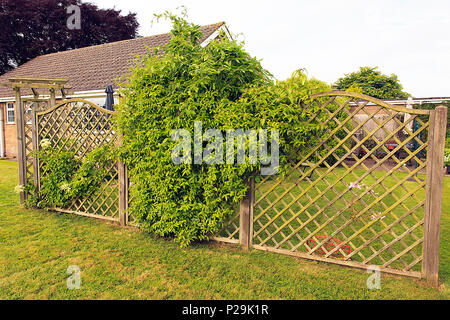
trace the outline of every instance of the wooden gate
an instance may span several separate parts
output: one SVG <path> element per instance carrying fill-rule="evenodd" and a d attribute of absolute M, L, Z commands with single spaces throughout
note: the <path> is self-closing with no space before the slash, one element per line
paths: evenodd
<path fill-rule="evenodd" d="M 309 120 L 323 124 L 325 132 L 310 152 L 291 163 L 290 170 L 284 175 L 254 177 L 249 183 L 249 191 L 241 203 L 240 211 L 222 231 L 219 240 L 230 242 L 239 242 L 244 246 L 310 259 L 363 268 L 375 265 L 385 272 L 418 277 L 424 276 L 437 283 L 439 235 L 442 195 L 443 165 L 443 153 L 447 116 L 445 107 L 439 107 L 435 110 L 415 110 L 390 105 L 378 99 L 355 93 L 334 91 L 311 96 L 310 102 L 304 108 L 320 107 L 318 112 Z M 331 121 L 335 121 L 334 130 L 326 125 Z"/>
<path fill-rule="evenodd" d="M 75 156 L 81 159 L 97 147 L 105 145 L 117 145 L 117 136 L 114 130 L 111 118 L 114 112 L 82 99 L 72 99 L 63 102 L 53 107 L 43 111 L 33 111 L 33 149 L 38 150 L 42 140 L 47 138 L 57 152 L 68 150 L 74 152 Z M 66 208 L 53 208 L 54 210 L 67 213 L 71 213 L 114 221 L 121 221 L 120 191 L 119 176 L 124 176 L 123 167 L 116 159 L 112 159 L 110 166 L 108 167 L 99 191 L 95 195 L 76 199 Z M 35 184 L 39 189 L 39 176 L 45 174 L 37 156 L 34 160 Z"/>

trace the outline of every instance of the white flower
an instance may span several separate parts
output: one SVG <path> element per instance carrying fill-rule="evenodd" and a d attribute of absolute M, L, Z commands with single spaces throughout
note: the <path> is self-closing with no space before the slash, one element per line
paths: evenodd
<path fill-rule="evenodd" d="M 60 189 L 64 191 L 69 191 L 71 189 L 69 184 L 67 183 L 63 183 L 62 185 L 61 183 Z"/>
<path fill-rule="evenodd" d="M 40 144 L 42 145 L 40 146 L 44 149 L 48 148 L 51 144 L 50 140 L 48 139 L 43 139 Z"/>
<path fill-rule="evenodd" d="M 376 213 L 378 214 L 372 214 L 370 218 L 372 219 L 370 220 L 375 220 L 379 218 L 381 216 L 381 212 Z M 380 220 L 383 220 L 385 217 L 386 216 L 382 216 Z"/>
<path fill-rule="evenodd" d="M 25 188 L 23 185 L 17 185 L 14 189 L 15 193 L 20 194 L 18 193 L 24 192 Z"/>
<path fill-rule="evenodd" d="M 444 165 L 450 165 L 450 152 L 448 155 L 447 153 L 444 157 Z"/>
<path fill-rule="evenodd" d="M 362 185 L 357 184 L 359 183 L 354 182 L 350 182 L 349 187 L 349 189 L 356 188 L 361 189 L 361 187 Z"/>

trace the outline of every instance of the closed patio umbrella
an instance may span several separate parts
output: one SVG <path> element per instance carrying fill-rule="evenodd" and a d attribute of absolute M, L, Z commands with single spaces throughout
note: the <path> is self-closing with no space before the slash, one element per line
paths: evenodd
<path fill-rule="evenodd" d="M 114 110 L 113 106 L 114 104 L 114 100 L 113 93 L 114 95 L 114 90 L 112 86 L 113 85 L 107 85 L 106 90 L 105 88 L 106 98 L 105 108 L 112 111 Z"/>

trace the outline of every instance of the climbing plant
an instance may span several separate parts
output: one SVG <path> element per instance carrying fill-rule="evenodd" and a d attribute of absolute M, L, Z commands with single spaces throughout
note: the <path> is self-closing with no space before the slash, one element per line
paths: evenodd
<path fill-rule="evenodd" d="M 55 145 L 52 146 L 49 140 L 45 139 L 41 142 L 41 147 L 39 151 L 35 153 L 40 162 L 40 186 L 38 192 L 32 183 L 24 187 L 28 192 L 27 205 L 31 207 L 46 208 L 66 208 L 73 200 L 91 196 L 97 192 L 105 178 L 108 172 L 108 168 L 114 160 L 113 149 L 108 146 L 101 146 L 96 148 L 92 151 L 82 158 L 78 158 L 72 150 L 68 149 L 61 149 Z"/>
<path fill-rule="evenodd" d="M 280 160 L 279 173 L 290 164 L 288 159 L 298 157 L 299 150 L 303 153 L 316 144 L 326 128 L 317 121 L 326 114 L 320 115 L 317 120 L 310 121 L 313 114 L 321 113 L 319 105 L 304 108 L 310 93 L 330 90 L 327 85 L 315 79 L 308 79 L 301 69 L 285 81 L 275 82 L 256 58 L 250 56 L 243 48 L 243 44 L 222 35 L 203 48 L 199 42 L 202 35 L 197 25 L 187 22 L 184 18 L 167 13 L 159 17 L 170 19 L 173 25 L 170 42 L 142 57 L 121 85 L 123 98 L 117 109 L 116 123 L 123 138 L 119 155 L 127 165 L 131 183 L 131 210 L 143 229 L 161 236 L 171 236 L 183 246 L 196 241 L 205 240 L 217 233 L 232 214 L 248 188 L 245 181 L 261 168 L 261 161 L 251 164 L 247 161 L 241 165 L 218 163 L 189 163 L 175 164 L 172 160 L 172 151 L 179 141 L 171 137 L 174 129 L 184 129 L 193 137 L 194 122 L 200 121 L 204 132 L 209 129 L 218 129 L 225 136 L 226 129 L 268 129 L 270 142 L 270 129 L 279 129 Z M 192 149 L 188 159 L 194 159 L 196 155 Z M 206 148 L 209 144 L 203 140 L 201 147 Z M 336 122 L 330 121 L 328 126 L 336 126 Z M 215 155 L 225 150 L 215 150 Z"/>

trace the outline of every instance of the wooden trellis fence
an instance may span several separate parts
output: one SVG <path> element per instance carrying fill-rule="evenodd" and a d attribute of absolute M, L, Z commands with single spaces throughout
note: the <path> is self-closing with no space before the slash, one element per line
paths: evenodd
<path fill-rule="evenodd" d="M 104 145 L 110 145 L 114 146 L 118 143 L 116 134 L 113 128 L 111 117 L 114 112 L 100 107 L 88 101 L 80 99 L 71 99 L 44 111 L 32 112 L 34 149 L 38 150 L 40 143 L 43 139 L 48 139 L 57 151 L 72 150 L 77 158 L 82 158 L 97 147 Z M 99 191 L 94 196 L 75 199 L 67 208 L 54 208 L 54 210 L 68 213 L 72 213 L 124 223 L 126 206 L 122 201 L 128 201 L 123 196 L 127 179 L 124 166 L 113 158 L 106 171 Z M 41 167 L 38 158 L 34 158 L 35 185 L 39 188 L 39 176 L 45 173 Z"/>
<path fill-rule="evenodd" d="M 438 107 L 434 110 L 415 110 L 392 106 L 381 101 L 361 94 L 334 91 L 313 95 L 304 108 L 320 107 L 310 120 L 322 122 L 324 130 L 316 143 L 306 155 L 299 150 L 298 159 L 293 160 L 287 174 L 271 176 L 256 176 L 249 180 L 246 197 L 241 201 L 240 209 L 215 239 L 219 241 L 242 244 L 245 248 L 255 248 L 299 257 L 361 268 L 375 265 L 385 272 L 417 277 L 425 277 L 436 284 L 438 280 L 438 258 L 443 176 L 443 154 L 445 139 L 447 107 Z M 113 113 L 85 100 L 66 100 L 59 104 L 31 111 L 31 142 L 18 135 L 19 147 L 24 147 L 24 156 L 19 159 L 31 174 L 37 188 L 41 171 L 39 159 L 31 157 L 31 151 L 37 150 L 42 139 L 50 139 L 53 144 L 74 150 L 80 158 L 98 146 L 106 144 L 117 145 L 118 138 L 112 126 L 111 117 Z M 134 224 L 133 216 L 128 211 L 128 193 L 129 183 L 126 168 L 120 161 L 113 160 L 100 190 L 95 196 L 76 200 L 67 208 L 55 208 L 56 210 L 119 222 L 123 225 Z M 21 181 L 27 181 L 27 173 Z M 327 126 L 331 121 L 335 125 Z"/>
<path fill-rule="evenodd" d="M 325 127 L 331 121 L 335 122 L 334 129 L 328 129 L 309 153 L 301 156 L 292 164 L 288 173 L 276 176 L 257 176 L 250 180 L 246 198 L 241 201 L 240 212 L 232 218 L 216 239 L 225 242 L 240 243 L 244 246 L 305 258 L 361 268 L 375 265 L 385 272 L 417 277 L 425 277 L 436 284 L 438 280 L 438 257 L 442 194 L 443 170 L 443 157 L 447 116 L 447 107 L 438 107 L 434 110 L 414 110 L 390 105 L 382 101 L 360 94 L 334 91 L 314 95 L 304 109 L 319 105 L 321 111 L 313 116 L 309 121 L 320 121 Z"/>
<path fill-rule="evenodd" d="M 35 153 L 40 147 L 40 141 L 47 138 L 59 153 L 64 150 L 74 151 L 76 157 L 81 158 L 97 147 L 104 145 L 118 145 L 118 138 L 114 130 L 111 118 L 114 112 L 105 109 L 91 102 L 81 99 L 64 100 L 60 103 L 56 104 L 56 91 L 60 89 L 63 99 L 69 87 L 65 86 L 67 79 L 22 78 L 11 78 L 9 83 L 3 85 L 13 88 L 16 98 L 15 110 L 17 123 L 18 154 L 19 170 L 19 181 L 22 186 L 32 181 L 38 191 L 40 187 L 40 176 L 45 173 Z M 128 213 L 128 188 L 129 184 L 126 168 L 122 162 L 112 158 L 99 191 L 94 196 L 75 199 L 67 208 L 53 208 L 54 210 L 118 222 L 123 225 L 137 225 L 132 214 Z M 32 91 L 34 97 L 24 98 L 21 94 L 21 89 L 28 89 Z M 27 193 L 21 192 L 20 197 L 22 203 L 27 199 Z M 49 92 L 48 97 L 43 96 L 38 90 L 45 90 Z"/>

